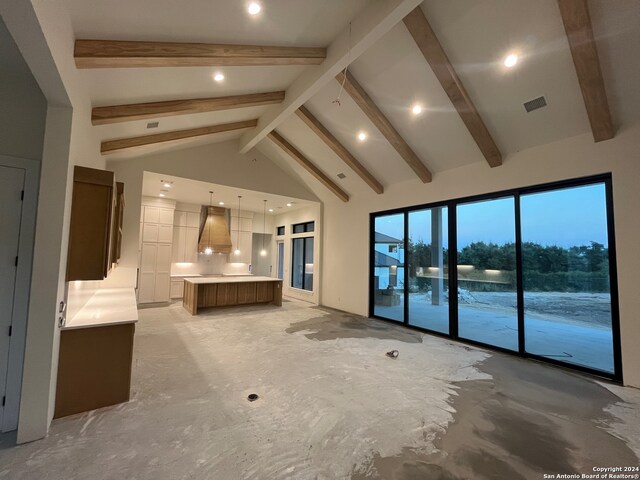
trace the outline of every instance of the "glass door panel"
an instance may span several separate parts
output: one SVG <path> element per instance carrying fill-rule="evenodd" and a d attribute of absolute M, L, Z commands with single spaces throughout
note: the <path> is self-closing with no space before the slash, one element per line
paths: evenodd
<path fill-rule="evenodd" d="M 607 219 L 605 183 L 589 185 L 531 194 L 521 195 L 521 218 L 526 351 L 533 354 L 614 374 L 614 364 Z"/>
<path fill-rule="evenodd" d="M 443 333 L 449 333 L 448 277 L 448 214 L 447 207 L 435 207 L 428 209 L 409 212 L 409 237 L 407 249 L 407 266 L 409 275 L 408 296 L 408 324 Z"/>
<path fill-rule="evenodd" d="M 518 331 L 515 232 L 515 205 L 514 196 L 457 205 L 457 266 L 458 288 L 458 331 L 459 337 L 511 350 L 518 350 Z"/>
<path fill-rule="evenodd" d="M 404 263 L 405 259 L 404 244 L 404 213 L 375 217 L 374 274 L 374 288 L 373 292 L 374 308 L 374 315 L 400 322 L 404 322 Z"/>

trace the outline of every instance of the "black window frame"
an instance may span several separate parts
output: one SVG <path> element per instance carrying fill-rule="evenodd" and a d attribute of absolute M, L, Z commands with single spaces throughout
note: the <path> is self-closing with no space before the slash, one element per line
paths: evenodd
<path fill-rule="evenodd" d="M 497 351 L 532 359 L 607 379 L 623 385 L 617 266 L 613 196 L 613 185 L 611 172 L 603 174 L 528 186 L 494 192 L 375 212 L 369 213 L 369 294 L 368 305 L 369 317 L 401 325 L 416 330 Z M 605 184 L 605 200 L 606 204 L 610 286 L 614 373 L 610 373 L 580 365 L 573 364 L 527 352 L 524 341 L 524 289 L 521 268 L 517 268 L 517 278 L 519 345 L 517 352 L 477 341 L 461 338 L 458 334 L 458 302 L 457 295 L 449 295 L 449 334 L 409 324 L 407 292 L 405 292 L 404 314 L 402 322 L 375 315 L 374 302 L 375 242 L 375 221 L 377 217 L 396 214 L 404 214 L 404 230 L 403 248 L 407 248 L 409 212 L 419 210 L 440 207 L 448 207 L 448 248 L 450 265 L 457 265 L 457 205 L 462 204 L 511 196 L 515 197 L 516 247 L 516 264 L 522 266 L 521 223 L 520 197 L 527 194 L 544 192 L 599 183 Z M 449 272 L 449 291 L 453 292 L 458 290 L 457 268 L 452 268 Z M 409 281 L 409 270 L 404 268 L 405 286 Z"/>
<path fill-rule="evenodd" d="M 313 221 L 308 221 L 310 222 L 305 222 L 294 224 L 292 224 L 292 234 L 295 234 L 310 233 L 315 231 L 315 222 Z M 301 231 L 297 231 L 295 230 L 299 227 L 303 227 Z"/>
<path fill-rule="evenodd" d="M 298 290 L 302 290 L 310 292 L 313 292 L 314 280 L 315 273 L 310 274 L 312 277 L 311 284 L 312 282 L 311 289 L 306 289 L 306 275 L 304 271 L 305 266 L 304 259 L 306 258 L 307 250 L 307 240 L 313 240 L 313 249 L 315 249 L 315 236 L 299 236 L 291 239 L 291 270 L 290 287 Z M 296 240 L 303 240 L 302 245 L 303 250 L 302 251 L 303 266 L 302 281 L 302 287 L 294 286 L 293 284 L 294 280 L 295 258 L 295 244 Z M 315 257 L 315 250 L 314 252 L 313 252 Z"/>
<path fill-rule="evenodd" d="M 284 236 L 285 234 L 285 226 L 280 226 L 276 227 L 276 236 Z"/>

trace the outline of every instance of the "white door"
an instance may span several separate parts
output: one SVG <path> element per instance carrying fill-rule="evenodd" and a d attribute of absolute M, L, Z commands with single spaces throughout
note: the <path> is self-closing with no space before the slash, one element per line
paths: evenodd
<path fill-rule="evenodd" d="M 24 187 L 25 171 L 22 169 L 0 166 L 0 226 L 0 269 L 1 273 L 0 278 L 0 399 L 5 398 L 10 339 L 9 332 L 12 322 L 19 241 L 19 237 L 22 212 L 22 191 Z M 0 425 L 3 425 L 4 407 L 1 401 L 0 406 Z"/>

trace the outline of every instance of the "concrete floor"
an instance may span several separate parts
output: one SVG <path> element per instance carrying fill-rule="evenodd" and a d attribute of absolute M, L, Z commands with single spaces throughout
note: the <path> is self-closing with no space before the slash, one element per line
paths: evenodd
<path fill-rule="evenodd" d="M 13 434 L 0 435 L 0 479 L 125 479 L 130 480 L 233 479 L 538 479 L 545 473 L 591 473 L 594 466 L 637 466 L 640 452 L 640 391 L 603 384 L 571 372 L 501 354 L 470 348 L 444 339 L 421 334 L 387 322 L 373 321 L 292 301 L 280 307 L 260 306 L 207 311 L 193 318 L 178 305 L 141 310 L 135 341 L 132 401 L 127 404 L 56 420 L 47 439 L 15 447 Z M 392 349 L 400 350 L 398 359 L 388 359 L 383 353 Z M 252 404 L 245 399 L 250 392 L 261 396 Z"/>

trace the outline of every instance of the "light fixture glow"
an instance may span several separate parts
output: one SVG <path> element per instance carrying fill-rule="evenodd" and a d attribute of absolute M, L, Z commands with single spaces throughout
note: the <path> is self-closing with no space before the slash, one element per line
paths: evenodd
<path fill-rule="evenodd" d="M 220 82 L 224 80 L 225 76 L 221 73 L 216 73 L 213 78 L 216 82 Z"/>
<path fill-rule="evenodd" d="M 422 114 L 422 106 L 418 104 L 415 104 L 412 108 L 411 110 L 414 115 L 419 115 L 421 112 Z"/>
<path fill-rule="evenodd" d="M 264 249 L 260 251 L 260 255 L 264 257 L 265 256 L 267 255 L 266 249 L 265 251 Z"/>
<path fill-rule="evenodd" d="M 292 205 L 292 203 L 287 203 L 286 205 L 287 207 L 291 207 Z"/>
<path fill-rule="evenodd" d="M 237 256 L 240 255 L 241 251 L 239 249 L 235 249 L 237 250 L 234 250 L 234 254 Z"/>
<path fill-rule="evenodd" d="M 517 64 L 518 60 L 518 56 L 515 54 L 510 54 L 504 59 L 504 64 L 507 68 L 511 68 Z"/>
<path fill-rule="evenodd" d="M 261 5 L 255 2 L 253 2 L 249 4 L 247 9 L 249 14 L 251 15 L 255 15 L 259 13 L 261 10 Z"/>
<path fill-rule="evenodd" d="M 271 208 L 267 210 L 270 212 L 274 212 L 274 209 Z"/>
<path fill-rule="evenodd" d="M 364 131 L 360 131 L 357 136 L 358 140 L 363 141 L 365 141 L 367 137 L 367 135 Z"/>
<path fill-rule="evenodd" d="M 223 206 L 221 205 L 224 205 L 224 202 L 220 201 L 219 204 L 219 205 Z"/>
<path fill-rule="evenodd" d="M 159 196 L 161 197 L 165 197 L 165 194 L 164 193 L 160 193 Z"/>
<path fill-rule="evenodd" d="M 212 248 L 208 247 L 204 250 L 205 255 L 212 255 L 213 251 Z"/>
<path fill-rule="evenodd" d="M 171 187 L 171 184 L 166 182 L 164 183 L 164 187 L 169 188 Z"/>

